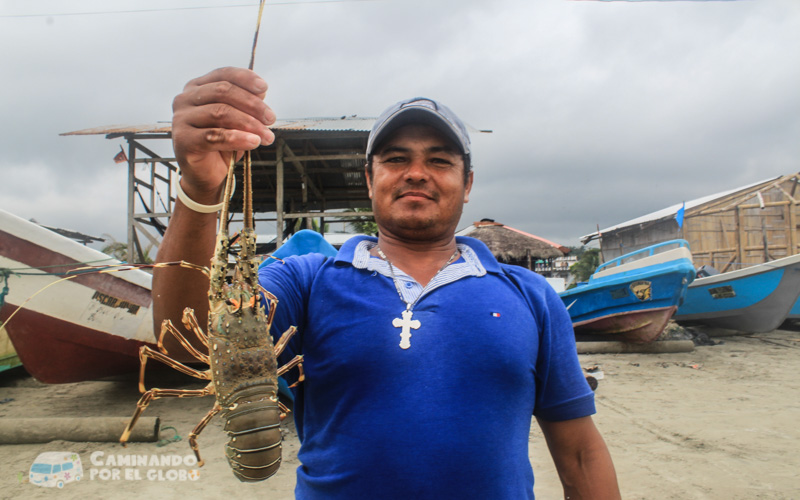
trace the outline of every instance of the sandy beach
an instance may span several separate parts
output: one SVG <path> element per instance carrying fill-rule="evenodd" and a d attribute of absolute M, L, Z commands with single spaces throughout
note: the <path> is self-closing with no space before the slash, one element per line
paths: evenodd
<path fill-rule="evenodd" d="M 698 346 L 691 352 L 664 354 L 580 354 L 583 367 L 598 366 L 603 374 L 596 391 L 598 413 L 594 418 L 611 449 L 624 499 L 800 499 L 800 459 L 796 451 L 800 436 L 800 332 L 779 330 L 764 334 L 718 338 L 716 345 Z M 163 430 L 162 439 L 180 435 L 182 440 L 159 446 L 155 443 L 131 443 L 126 449 L 115 443 L 53 441 L 48 443 L 0 445 L 0 498 L 170 498 L 220 498 L 230 495 L 267 498 L 277 500 L 293 498 L 298 441 L 290 418 L 284 425 L 284 461 L 278 475 L 263 483 L 243 484 L 234 478 L 223 455 L 224 436 L 221 419 L 215 418 L 199 438 L 206 464 L 200 469 L 192 462 L 186 436 L 213 404 L 212 398 L 159 400 L 153 403 L 144 415 L 160 417 Z M 0 374 L 0 418 L 64 417 L 129 417 L 139 396 L 135 377 L 60 385 L 43 385 L 18 370 Z M 79 454 L 84 472 L 83 480 L 65 484 L 63 489 L 36 486 L 26 480 L 31 465 L 41 452 L 67 451 Z M 562 499 L 559 480 L 535 421 L 530 432 L 530 455 L 536 477 L 535 493 L 538 499 Z M 169 465 L 125 465 L 130 456 L 168 456 Z M 202 384 L 178 377 L 168 382 L 185 388 L 200 388 Z"/>

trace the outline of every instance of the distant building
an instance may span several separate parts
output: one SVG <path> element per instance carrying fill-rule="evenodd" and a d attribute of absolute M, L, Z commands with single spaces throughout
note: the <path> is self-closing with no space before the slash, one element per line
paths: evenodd
<path fill-rule="evenodd" d="M 593 240 L 599 240 L 602 257 L 605 261 L 650 245 L 678 238 L 688 240 L 695 266 L 709 265 L 722 272 L 742 268 L 796 254 L 800 251 L 800 233 L 798 229 L 800 220 L 800 191 L 800 172 L 765 180 L 738 188 L 678 204 L 586 235 L 580 239 L 585 244 Z"/>
<path fill-rule="evenodd" d="M 537 273 L 549 278 L 563 278 L 567 286 L 574 280 L 570 273 L 570 267 L 578 261 L 578 256 L 566 255 L 552 260 L 552 261 L 543 260 L 537 261 L 533 270 Z"/>
<path fill-rule="evenodd" d="M 469 236 L 482 241 L 487 246 L 498 261 L 527 268 L 533 271 L 537 261 L 542 260 L 549 262 L 565 255 L 569 252 L 568 248 L 535 235 L 502 224 L 490 219 L 483 219 L 456 233 L 457 236 Z"/>

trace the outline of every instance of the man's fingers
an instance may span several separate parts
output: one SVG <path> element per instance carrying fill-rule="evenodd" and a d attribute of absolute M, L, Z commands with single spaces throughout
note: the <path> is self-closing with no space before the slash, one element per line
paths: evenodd
<path fill-rule="evenodd" d="M 215 82 L 227 81 L 232 83 L 251 93 L 258 95 L 265 94 L 267 90 L 267 83 L 254 72 L 248 69 L 229 67 L 216 69 L 205 75 L 188 82 L 184 90 L 188 90 L 191 86 L 200 86 Z"/>
<path fill-rule="evenodd" d="M 221 68 L 189 82 L 182 93 L 174 99 L 172 129 L 174 151 L 182 172 L 184 187 L 193 191 L 197 196 L 213 198 L 217 193 L 220 183 L 224 178 L 232 151 L 247 151 L 273 143 L 275 136 L 268 126 L 275 122 L 275 113 L 263 102 L 267 89 L 267 83 L 251 71 L 238 68 Z"/>
<path fill-rule="evenodd" d="M 212 129 L 216 128 L 242 131 L 251 134 L 257 135 L 263 139 L 265 144 L 271 143 L 272 134 L 265 124 L 252 116 L 226 104 L 215 103 L 199 107 L 192 107 L 184 108 L 176 112 L 173 117 L 174 129 L 180 129 L 187 127 L 202 129 Z"/>
<path fill-rule="evenodd" d="M 209 128 L 185 127 L 179 132 L 179 136 L 174 138 L 185 147 L 184 154 L 212 152 L 217 151 L 221 152 L 232 151 L 248 151 L 256 148 L 261 144 L 271 144 L 274 140 L 274 135 L 268 128 L 264 136 L 239 130 L 215 127 Z"/>
<path fill-rule="evenodd" d="M 176 97 L 173 103 L 173 111 L 189 107 L 203 107 L 210 104 L 224 104 L 232 107 L 258 120 L 265 125 L 271 125 L 275 120 L 275 113 L 263 102 L 264 94 L 256 95 L 230 82 L 214 82 L 192 87 Z"/>

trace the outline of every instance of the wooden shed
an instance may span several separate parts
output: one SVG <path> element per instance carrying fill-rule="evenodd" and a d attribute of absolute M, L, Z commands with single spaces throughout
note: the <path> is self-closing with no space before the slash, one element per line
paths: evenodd
<path fill-rule="evenodd" d="M 255 220 L 259 223 L 266 222 L 271 224 L 258 224 L 259 232 L 271 225 L 267 233 L 279 235 L 274 243 L 280 247 L 284 238 L 301 228 L 313 229 L 315 222 L 324 231 L 326 221 L 344 223 L 372 216 L 365 175 L 365 153 L 368 136 L 375 119 L 351 115 L 342 117 L 287 119 L 277 121 L 271 128 L 277 138 L 273 144 L 259 147 L 252 152 Z M 172 212 L 175 201 L 175 184 L 178 180 L 179 169 L 170 144 L 172 136 L 170 122 L 147 125 L 118 125 L 81 130 L 60 134 L 65 136 L 104 135 L 108 139 L 128 141 L 128 149 L 120 152 L 113 161 L 128 164 L 128 189 L 127 202 L 128 224 L 128 254 L 134 262 L 145 262 L 146 246 L 158 248 Z M 241 221 L 242 193 L 240 188 L 233 196 L 230 206 L 234 222 Z M 466 126 L 471 133 L 492 133 Z M 243 184 L 237 171 L 239 187 Z"/>
<path fill-rule="evenodd" d="M 544 260 L 551 261 L 568 253 L 568 248 L 540 237 L 522 231 L 488 219 L 484 219 L 458 232 L 457 235 L 473 237 L 485 243 L 495 257 L 501 262 L 521 266 L 533 270 L 537 260 Z"/>
<path fill-rule="evenodd" d="M 650 214 L 581 237 L 583 244 L 598 238 L 604 261 L 653 244 L 677 238 L 688 240 L 696 266 L 709 265 L 723 272 L 766 262 L 798 253 L 800 238 L 798 231 L 800 173 L 794 173 L 678 204 Z"/>

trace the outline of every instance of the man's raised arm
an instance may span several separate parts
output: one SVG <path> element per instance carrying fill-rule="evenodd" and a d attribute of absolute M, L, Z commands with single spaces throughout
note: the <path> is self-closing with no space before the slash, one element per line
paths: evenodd
<path fill-rule="evenodd" d="M 241 152 L 272 143 L 275 135 L 266 127 L 275 122 L 275 114 L 263 101 L 267 88 L 267 83 L 250 70 L 235 68 L 222 68 L 189 82 L 173 102 L 172 134 L 174 151 L 181 171 L 180 186 L 189 199 L 200 205 L 213 205 L 219 202 L 232 151 Z M 202 327 L 206 325 L 209 281 L 202 273 L 191 269 L 172 266 L 154 269 L 152 295 L 155 334 L 160 334 L 162 320 L 169 319 L 181 330 L 181 320 L 184 308 L 192 307 Z M 187 261 L 202 266 L 208 266 L 214 249 L 218 214 L 197 212 L 177 201 L 168 227 L 158 251 L 157 262 Z M 164 342 L 172 357 L 188 359 L 186 351 L 168 334 Z M 187 336 L 195 344 L 192 334 Z"/>

